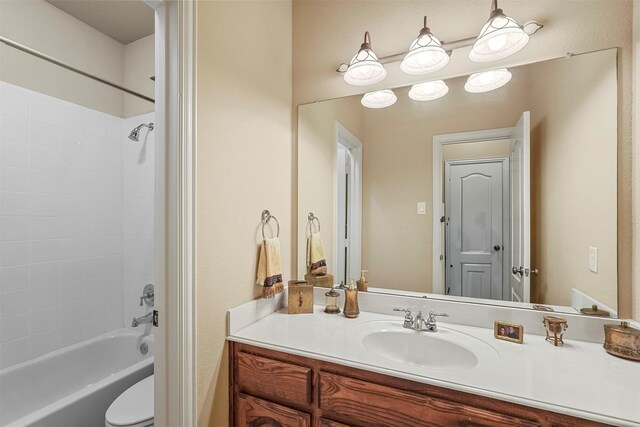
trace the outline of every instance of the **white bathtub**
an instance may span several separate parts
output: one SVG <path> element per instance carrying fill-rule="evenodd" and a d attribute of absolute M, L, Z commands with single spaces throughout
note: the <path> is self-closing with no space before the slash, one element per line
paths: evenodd
<path fill-rule="evenodd" d="M 142 335 L 131 330 L 121 329 L 62 349 L 0 371 L 0 426 L 12 427 L 35 426 L 50 427 L 104 427 L 104 415 L 108 407 L 117 396 L 132 385 L 153 373 L 153 337 Z M 148 344 L 149 350 L 145 356 L 140 353 L 140 346 L 144 341 Z"/>

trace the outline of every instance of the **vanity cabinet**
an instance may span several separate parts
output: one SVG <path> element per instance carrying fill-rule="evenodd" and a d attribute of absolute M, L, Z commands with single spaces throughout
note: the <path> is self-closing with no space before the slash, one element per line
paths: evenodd
<path fill-rule="evenodd" d="M 462 426 L 596 426 L 601 424 L 560 414 L 384 375 L 235 342 L 230 342 L 230 426 L 247 427 L 342 427 L 351 426 L 374 427 Z"/>

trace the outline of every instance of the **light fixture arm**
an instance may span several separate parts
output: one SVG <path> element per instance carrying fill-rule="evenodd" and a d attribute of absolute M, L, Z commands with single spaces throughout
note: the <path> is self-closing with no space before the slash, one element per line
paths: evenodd
<path fill-rule="evenodd" d="M 371 49 L 371 39 L 370 35 L 368 31 L 366 31 L 364 37 L 364 41 L 362 45 L 361 46 L 360 50 Z"/>
<path fill-rule="evenodd" d="M 442 42 L 441 44 L 444 50 L 448 52 L 465 47 L 473 46 L 477 38 L 476 36 L 449 42 Z M 545 26 L 533 20 L 526 22 L 522 25 L 523 29 L 529 36 L 533 36 L 539 30 Z M 407 52 L 402 52 L 378 58 L 381 64 L 388 64 L 402 61 Z M 342 63 L 335 71 L 339 73 L 344 73 L 348 67 L 348 64 Z M 366 40 L 368 32 L 364 34 Z M 493 1 L 497 4 L 497 0 Z M 369 39 L 369 47 L 370 45 L 370 37 Z M 426 23 L 426 16 L 425 18 L 425 25 Z"/>

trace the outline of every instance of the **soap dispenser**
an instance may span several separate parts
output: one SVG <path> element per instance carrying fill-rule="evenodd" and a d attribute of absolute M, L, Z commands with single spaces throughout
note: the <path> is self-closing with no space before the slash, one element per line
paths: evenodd
<path fill-rule="evenodd" d="M 361 270 L 361 274 L 360 278 L 357 282 L 357 287 L 358 291 L 365 292 L 369 291 L 368 290 L 368 283 L 365 277 L 365 273 L 369 270 Z"/>
<path fill-rule="evenodd" d="M 343 312 L 346 318 L 354 318 L 358 317 L 359 313 L 358 298 L 358 290 L 355 282 L 351 277 L 350 281 L 349 286 L 345 291 L 345 303 Z"/>

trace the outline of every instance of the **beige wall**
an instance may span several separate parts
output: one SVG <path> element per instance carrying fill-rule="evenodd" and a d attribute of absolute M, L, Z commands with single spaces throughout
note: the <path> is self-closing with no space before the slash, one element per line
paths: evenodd
<path fill-rule="evenodd" d="M 633 95 L 634 99 L 633 108 L 633 150 L 634 154 L 633 173 L 633 206 L 634 218 L 633 239 L 634 243 L 633 254 L 634 276 L 633 280 L 634 286 L 633 298 L 634 304 L 634 319 L 640 321 L 640 104 L 639 106 L 640 98 L 640 0 L 634 0 L 633 9 L 633 74 L 634 78 L 633 85 Z"/>
<path fill-rule="evenodd" d="M 443 162 L 450 160 L 481 159 L 495 157 L 510 157 L 510 142 L 507 138 L 501 140 L 489 141 L 485 141 L 469 143 L 449 144 L 442 147 L 442 158 Z M 444 175 L 444 167 L 443 169 L 443 177 Z"/>
<path fill-rule="evenodd" d="M 42 0 L 9 0 L 0 2 L 0 34 L 22 44 L 45 53 L 71 65 L 119 84 L 124 83 L 124 46 L 118 42 Z M 123 117 L 123 94 L 119 91 L 81 76 L 0 43 L 0 80 L 4 81 L 110 114 Z"/>
<path fill-rule="evenodd" d="M 459 0 L 443 3 L 436 0 L 371 0 L 365 8 L 359 1 L 293 1 L 293 88 L 294 106 L 306 103 L 363 92 L 362 88 L 347 85 L 334 70 L 338 63 L 348 61 L 360 45 L 365 29 L 371 32 L 374 51 L 380 56 L 404 51 L 419 30 L 420 18 L 425 10 L 429 11 L 430 25 L 435 34 L 443 40 L 452 40 L 473 36 L 486 20 L 487 6 L 475 0 Z M 632 0 L 613 1 L 605 0 L 568 1 L 542 0 L 531 2 L 503 0 L 499 6 L 520 22 L 536 18 L 546 27 L 533 37 L 527 47 L 517 54 L 491 64 L 497 66 L 531 62 L 562 56 L 567 52 L 580 53 L 615 47 L 619 47 L 618 96 L 618 252 L 620 314 L 630 316 L 632 311 L 631 294 L 632 248 L 631 225 L 631 130 Z M 448 66 L 429 77 L 439 78 L 467 74 L 483 66 L 467 60 L 468 48 L 455 51 Z M 366 90 L 401 86 L 421 79 L 402 74 L 398 63 L 387 65 L 388 79 Z M 294 151 L 298 141 L 294 139 Z M 294 235 L 294 244 L 299 241 Z M 456 25 L 450 25 L 454 18 Z"/>
<path fill-rule="evenodd" d="M 359 98 L 349 97 L 298 107 L 298 130 L 301 140 L 308 142 L 302 156 L 298 158 L 299 177 L 298 190 L 303 190 L 298 193 L 298 234 L 302 240 L 309 234 L 307 214 L 312 211 L 321 223 L 325 257 L 327 261 L 329 273 L 335 274 L 334 255 L 334 183 L 336 158 L 335 123 L 337 121 L 356 137 L 362 141 L 362 115 Z M 306 245 L 301 243 L 297 246 L 298 254 L 298 278 L 302 278 L 306 272 Z"/>
<path fill-rule="evenodd" d="M 571 286 L 576 288 L 612 308 L 617 309 L 617 223 L 616 158 L 617 144 L 616 53 L 615 49 L 527 66 L 531 108 L 531 169 L 532 265 L 540 270 L 539 276 L 532 278 L 532 299 L 537 302 L 558 305 L 571 305 Z M 589 246 L 598 248 L 598 274 L 589 271 Z"/>
<path fill-rule="evenodd" d="M 128 88 L 134 88 L 144 95 L 155 98 L 155 83 L 149 78 L 155 75 L 155 35 L 153 34 L 126 45 L 124 51 L 124 86 Z M 126 118 L 154 111 L 154 104 L 128 94 L 124 94 L 124 100 L 123 113 Z"/>
<path fill-rule="evenodd" d="M 152 75 L 154 68 L 154 35 L 149 36 L 125 46 L 43 0 L 1 0 L 0 5 L 0 34 L 8 38 L 53 57 L 79 69 L 153 97 L 154 93 L 153 81 L 143 81 L 141 75 Z M 0 80 L 119 117 L 129 117 L 153 111 L 153 104 L 125 94 L 121 91 L 92 80 L 0 43 Z"/>
<path fill-rule="evenodd" d="M 197 397 L 200 426 L 225 426 L 228 422 L 228 373 L 226 346 L 226 310 L 260 296 L 261 290 L 254 284 L 260 215 L 262 209 L 269 209 L 279 220 L 285 282 L 290 278 L 291 258 L 292 133 L 291 60 L 291 3 L 287 1 L 218 1 L 214 2 L 199 2 L 197 7 L 197 160 L 196 226 L 197 230 L 196 254 L 197 332 Z"/>

